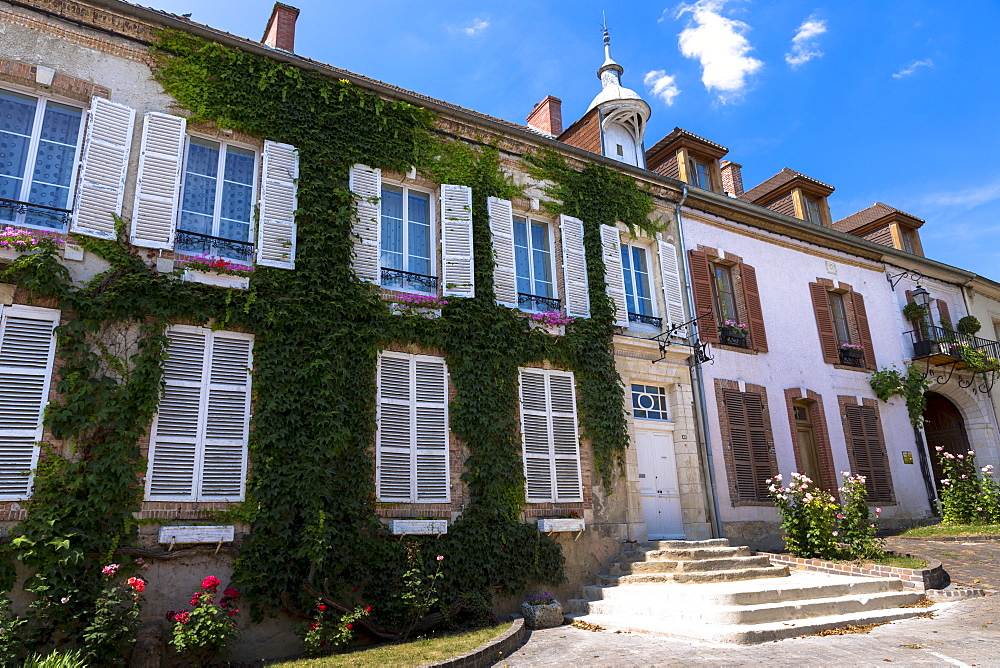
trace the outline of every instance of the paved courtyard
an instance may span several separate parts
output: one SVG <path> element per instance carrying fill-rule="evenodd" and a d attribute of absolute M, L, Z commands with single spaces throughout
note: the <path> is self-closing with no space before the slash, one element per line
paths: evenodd
<path fill-rule="evenodd" d="M 877 627 L 867 634 L 796 638 L 751 646 L 715 645 L 641 634 L 583 630 L 568 626 L 532 632 L 526 644 L 499 665 L 513 668 L 533 666 L 684 666 L 707 665 L 750 666 L 766 664 L 773 666 L 883 666 L 889 663 L 900 665 L 1000 666 L 1000 599 L 997 595 L 938 605 L 931 609 L 933 617 L 906 620 Z M 905 541 L 906 552 L 942 559 L 954 582 L 978 585 L 1000 590 L 1000 542 L 962 544 L 927 541 Z M 888 548 L 904 552 L 895 538 Z"/>

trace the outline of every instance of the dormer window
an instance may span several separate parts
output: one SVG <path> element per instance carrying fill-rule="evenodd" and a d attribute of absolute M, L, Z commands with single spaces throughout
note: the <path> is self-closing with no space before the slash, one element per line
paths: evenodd
<path fill-rule="evenodd" d="M 689 158 L 688 181 L 691 185 L 708 190 L 712 190 L 711 166 L 711 162 L 695 157 Z"/>
<path fill-rule="evenodd" d="M 805 219 L 809 222 L 818 225 L 822 225 L 822 219 L 820 209 L 820 200 L 814 197 L 804 196 Z"/>

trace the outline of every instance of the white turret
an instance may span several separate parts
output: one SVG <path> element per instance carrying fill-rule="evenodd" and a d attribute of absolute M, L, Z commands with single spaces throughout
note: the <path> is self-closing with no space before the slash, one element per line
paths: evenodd
<path fill-rule="evenodd" d="M 651 112 L 649 105 L 634 91 L 621 85 L 622 67 L 613 60 L 610 53 L 610 38 L 606 25 L 604 31 L 605 60 L 597 74 L 602 83 L 602 89 L 589 106 L 588 111 L 597 108 L 599 112 L 602 142 L 602 151 L 605 156 L 634 166 L 645 167 L 643 140 L 646 124 Z"/>

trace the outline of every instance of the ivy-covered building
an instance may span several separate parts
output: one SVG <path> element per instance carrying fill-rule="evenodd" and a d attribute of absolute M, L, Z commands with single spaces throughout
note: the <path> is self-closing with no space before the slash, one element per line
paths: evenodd
<path fill-rule="evenodd" d="M 544 587 L 567 599 L 616 559 L 625 540 L 730 536 L 760 547 L 779 539 L 778 514 L 766 497 L 767 478 L 800 470 L 832 490 L 845 470 L 864 474 L 887 522 L 903 524 L 929 515 L 935 487 L 925 440 L 950 437 L 948 448 L 977 447 L 988 464 L 998 458 L 996 420 L 983 373 L 964 386 L 967 370 L 936 389 L 968 426 L 922 431 L 903 396 L 879 401 L 870 374 L 915 359 L 942 366 L 936 328 L 968 313 L 963 286 L 978 277 L 922 257 L 915 218 L 885 206 L 833 223 L 825 200 L 834 188 L 788 169 L 747 192 L 726 147 L 678 128 L 646 150 L 647 103 L 625 85 L 607 39 L 593 103 L 564 130 L 560 101 L 550 95 L 532 110 L 525 125 L 510 123 L 294 55 L 295 9 L 278 3 L 258 43 L 180 17 L 116 0 L 30 0 L 0 7 L 0 153 L 0 520 L 7 541 L 7 585 L 19 606 L 31 598 L 52 604 L 36 619 L 40 644 L 54 628 L 73 637 L 100 589 L 102 564 L 140 556 L 150 564 L 145 643 L 155 648 L 161 613 L 183 607 L 205 574 L 231 578 L 245 594 L 243 658 L 288 655 L 299 647 L 288 625 L 309 616 L 316 601 L 344 610 L 373 606 L 359 624 L 382 639 L 508 610 L 525 587 Z M 900 309 L 929 293 L 927 314 L 909 326 Z M 434 597 L 413 595 L 435 581 Z"/>

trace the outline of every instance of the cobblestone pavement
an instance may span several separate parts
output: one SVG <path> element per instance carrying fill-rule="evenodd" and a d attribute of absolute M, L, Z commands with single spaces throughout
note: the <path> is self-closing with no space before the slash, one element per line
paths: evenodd
<path fill-rule="evenodd" d="M 958 542 L 889 538 L 885 540 L 887 549 L 900 553 L 907 553 L 941 560 L 953 583 L 1000 591 L 1000 541 Z"/>
<path fill-rule="evenodd" d="M 877 627 L 868 634 L 796 638 L 752 646 L 712 645 L 641 634 L 585 631 L 568 626 L 531 632 L 529 639 L 518 651 L 497 665 L 518 668 L 530 666 L 691 666 L 714 665 L 737 666 L 840 666 L 931 665 L 948 666 L 1000 666 L 1000 595 L 936 606 L 933 618 L 910 619 Z"/>
<path fill-rule="evenodd" d="M 514 668 L 530 666 L 692 666 L 705 665 L 754 666 L 766 663 L 772 666 L 883 666 L 887 664 L 908 665 L 1000 666 L 1000 593 L 992 596 L 939 605 L 932 609 L 934 617 L 906 620 L 877 627 L 867 634 L 797 638 L 751 646 L 715 645 L 642 634 L 585 631 L 568 626 L 531 632 L 526 644 L 499 665 Z M 1000 542 L 990 541 L 962 543 L 889 538 L 887 549 L 941 560 L 953 582 L 1000 591 Z"/>

